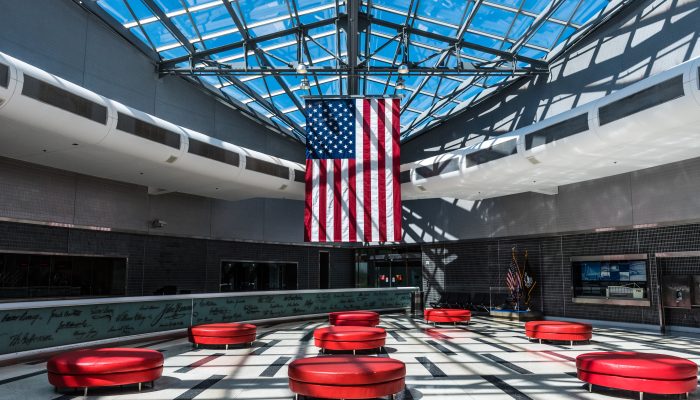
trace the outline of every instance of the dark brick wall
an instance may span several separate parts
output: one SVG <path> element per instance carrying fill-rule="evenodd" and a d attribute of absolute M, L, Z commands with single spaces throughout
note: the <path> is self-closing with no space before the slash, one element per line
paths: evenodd
<path fill-rule="evenodd" d="M 655 259 L 655 253 L 700 250 L 700 224 L 681 225 L 619 231 L 536 237 L 474 240 L 423 245 L 423 284 L 427 302 L 436 300 L 442 292 L 488 293 L 491 287 L 505 287 L 505 277 L 511 258 L 511 250 L 514 246 L 520 255 L 528 249 L 530 270 L 537 281 L 534 297 L 535 308 L 543 311 L 545 315 L 659 325 L 657 268 L 661 268 L 661 274 L 700 274 L 700 258 L 687 258 Z M 572 291 L 570 258 L 577 255 L 647 254 L 649 258 L 650 297 L 651 307 L 614 306 L 577 304 L 572 302 Z M 700 307 L 691 310 L 667 309 L 665 317 L 667 325 L 700 327 Z"/>
<path fill-rule="evenodd" d="M 175 285 L 179 289 L 190 290 L 194 293 L 219 292 L 220 260 L 288 261 L 297 263 L 298 289 L 313 289 L 319 287 L 318 254 L 321 250 L 330 252 L 331 264 L 331 288 L 354 287 L 354 249 L 210 240 L 178 237 L 86 230 L 9 222 L 0 222 L 0 251 L 19 252 L 39 252 L 127 257 L 127 295 L 150 295 L 157 289 L 167 285 Z"/>

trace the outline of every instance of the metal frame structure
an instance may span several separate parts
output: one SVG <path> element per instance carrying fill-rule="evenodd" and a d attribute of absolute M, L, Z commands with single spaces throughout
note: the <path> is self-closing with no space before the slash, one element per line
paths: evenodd
<path fill-rule="evenodd" d="M 402 102 L 402 140 L 407 140 L 466 110 L 519 79 L 549 73 L 548 63 L 565 53 L 570 47 L 565 41 L 586 36 L 633 0 L 550 0 L 533 8 L 523 0 L 464 0 L 454 10 L 423 0 L 273 0 L 261 2 L 254 0 L 73 0 L 106 22 L 156 63 L 161 74 L 183 76 L 262 123 L 301 142 L 305 141 L 303 97 L 307 95 L 322 96 L 355 95 L 396 95 L 404 85 L 407 93 Z"/>

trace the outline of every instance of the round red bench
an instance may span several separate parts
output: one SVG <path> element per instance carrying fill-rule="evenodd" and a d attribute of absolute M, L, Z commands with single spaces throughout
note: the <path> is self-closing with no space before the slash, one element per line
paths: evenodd
<path fill-rule="evenodd" d="M 353 354 L 357 350 L 364 350 L 380 348 L 385 345 L 386 336 L 386 332 L 383 328 L 356 326 L 332 326 L 315 329 L 314 333 L 315 345 L 323 350 L 353 350 Z"/>
<path fill-rule="evenodd" d="M 525 323 L 525 335 L 529 338 L 539 339 L 540 344 L 543 340 L 570 341 L 572 346 L 574 341 L 587 341 L 591 339 L 592 335 L 592 325 L 585 323 L 558 321 L 530 321 Z"/>
<path fill-rule="evenodd" d="M 379 325 L 379 313 L 368 311 L 342 311 L 340 312 L 333 312 L 329 313 L 329 322 L 331 325 L 342 326 L 364 326 L 373 327 Z"/>
<path fill-rule="evenodd" d="M 576 359 L 578 378 L 589 384 L 589 391 L 593 391 L 591 386 L 596 385 L 618 389 L 640 392 L 640 399 L 644 398 L 642 393 L 667 394 L 687 394 L 696 390 L 698 367 L 694 362 L 678 357 L 660 354 L 629 352 L 594 352 L 579 355 Z"/>
<path fill-rule="evenodd" d="M 61 388 L 84 388 L 84 395 L 87 396 L 88 388 L 121 385 L 138 384 L 140 390 L 143 382 L 151 382 L 151 387 L 162 374 L 164 358 L 160 352 L 148 349 L 130 348 L 102 348 L 71 351 L 57 355 L 47 361 L 47 372 L 49 383 L 54 386 L 57 390 Z"/>
<path fill-rule="evenodd" d="M 288 370 L 289 384 L 290 390 L 298 395 L 308 396 L 316 398 L 343 399 L 369 399 L 386 396 L 391 396 L 404 390 L 406 369 L 404 363 L 398 360 L 389 358 L 352 356 L 327 356 L 298 359 L 290 363 Z"/>
<path fill-rule="evenodd" d="M 461 322 L 465 322 L 469 323 L 471 316 L 471 311 L 462 309 L 426 309 L 424 312 L 424 317 L 427 322 L 440 323 L 451 322 L 456 325 L 456 323 Z"/>
<path fill-rule="evenodd" d="M 213 323 L 193 326 L 188 329 L 188 333 L 189 341 L 198 346 L 199 344 L 218 345 L 225 345 L 227 350 L 230 344 L 248 344 L 252 345 L 256 338 L 256 326 L 251 324 L 237 323 Z"/>

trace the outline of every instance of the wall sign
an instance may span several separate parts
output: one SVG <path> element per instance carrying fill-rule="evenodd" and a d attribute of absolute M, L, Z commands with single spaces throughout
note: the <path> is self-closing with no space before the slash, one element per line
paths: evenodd
<path fill-rule="evenodd" d="M 233 294 L 229 296 L 203 297 L 199 294 L 188 299 L 178 295 L 178 299 L 129 302 L 129 298 L 116 298 L 114 303 L 6 310 L 0 311 L 0 354 L 4 354 L 70 344 L 185 328 L 192 324 L 241 321 L 325 313 L 333 311 L 360 309 L 386 309 L 410 307 L 410 292 L 415 289 L 404 289 L 329 291 L 290 291 L 275 294 L 268 292 L 252 295 Z"/>

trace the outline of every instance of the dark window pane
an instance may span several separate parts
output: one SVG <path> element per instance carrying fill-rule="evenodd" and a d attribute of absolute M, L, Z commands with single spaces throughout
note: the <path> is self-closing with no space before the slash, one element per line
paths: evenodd
<path fill-rule="evenodd" d="M 213 145 L 193 139 L 189 139 L 189 146 L 188 151 L 189 153 L 238 167 L 240 164 L 240 158 L 239 154 Z"/>
<path fill-rule="evenodd" d="M 3 87 L 7 88 L 9 85 L 9 67 L 1 63 L 0 64 L 0 86 Z"/>
<path fill-rule="evenodd" d="M 479 150 L 475 152 L 466 155 L 465 157 L 466 167 L 469 167 L 482 164 L 514 154 L 517 152 L 517 140 L 515 138 L 499 143 L 488 148 Z"/>
<path fill-rule="evenodd" d="M 157 126 L 121 113 L 118 113 L 118 118 L 117 129 L 140 137 L 152 141 L 171 147 L 178 149 L 180 148 L 180 135 Z"/>
<path fill-rule="evenodd" d="M 285 179 L 289 179 L 289 168 L 277 164 L 262 160 L 250 157 L 246 157 L 246 169 L 257 172 Z"/>
<path fill-rule="evenodd" d="M 583 114 L 530 133 L 525 136 L 526 143 L 526 149 L 528 150 L 534 147 L 556 141 L 563 138 L 582 132 L 589 130 L 588 117 L 588 113 Z"/>
<path fill-rule="evenodd" d="M 294 179 L 296 182 L 305 183 L 305 172 L 303 171 L 298 170 L 294 170 Z"/>
<path fill-rule="evenodd" d="M 102 124 L 106 124 L 107 118 L 107 108 L 67 91 L 25 74 L 22 94 L 50 105 L 89 119 Z"/>
<path fill-rule="evenodd" d="M 616 101 L 600 108 L 599 113 L 600 125 L 604 125 L 636 113 L 684 96 L 683 79 L 682 75 L 680 75 L 646 89 L 645 89 Z"/>
<path fill-rule="evenodd" d="M 65 298 L 87 296 L 117 296 L 125 294 L 126 272 L 126 260 L 118 258 L 23 254 L 0 254 L 0 298 L 7 299 L 21 300 L 33 298 Z"/>
<path fill-rule="evenodd" d="M 407 171 L 402 171 L 400 172 L 399 181 L 401 184 L 410 182 L 411 181 L 410 176 L 410 170 L 405 170 Z"/>
<path fill-rule="evenodd" d="M 428 178 L 455 171 L 459 169 L 459 158 L 453 158 L 453 159 L 441 162 L 435 163 L 431 166 L 427 166 L 419 167 L 415 169 L 416 173 L 420 179 Z"/>

